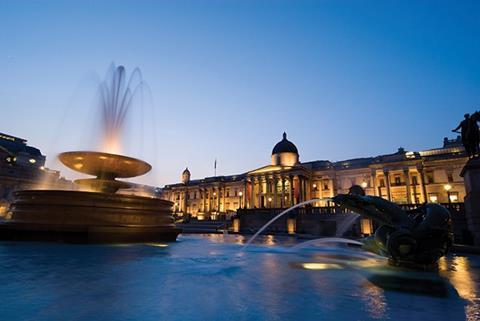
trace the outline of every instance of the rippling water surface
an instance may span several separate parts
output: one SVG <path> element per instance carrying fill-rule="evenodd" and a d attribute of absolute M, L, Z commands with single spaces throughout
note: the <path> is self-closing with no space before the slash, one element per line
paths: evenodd
<path fill-rule="evenodd" d="M 334 247 L 327 245 L 292 248 L 298 242 L 293 239 L 280 239 L 269 236 L 263 237 L 245 251 L 240 251 L 245 240 L 242 236 L 207 235 L 179 237 L 179 242 L 168 244 L 110 245 L 80 245 L 33 243 L 0 243 L 0 320 L 260 320 L 469 320 L 480 320 L 480 258 L 473 256 L 451 256 L 441 260 L 438 272 L 413 272 L 394 270 L 386 266 L 384 260 L 357 249 L 341 245 Z"/>

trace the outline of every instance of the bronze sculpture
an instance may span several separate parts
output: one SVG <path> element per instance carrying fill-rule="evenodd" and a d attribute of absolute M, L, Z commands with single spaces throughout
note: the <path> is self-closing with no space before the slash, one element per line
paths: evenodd
<path fill-rule="evenodd" d="M 365 238 L 363 241 L 365 249 L 388 258 L 392 265 L 419 268 L 434 266 L 441 257 L 447 254 L 453 243 L 453 234 L 451 228 L 451 219 L 449 211 L 441 205 L 427 203 L 411 211 L 404 211 L 397 205 L 380 197 L 361 195 L 351 192 L 347 194 L 340 194 L 332 198 L 336 204 L 372 219 L 381 224 L 372 237 Z"/>
<path fill-rule="evenodd" d="M 467 114 L 464 115 L 464 118 L 456 128 L 451 131 L 461 134 L 462 144 L 464 145 L 466 153 L 469 158 L 475 158 L 480 156 L 480 150 L 479 146 L 480 140 L 480 132 L 478 124 L 478 121 L 480 121 L 480 112 L 476 111 L 473 115 Z"/>

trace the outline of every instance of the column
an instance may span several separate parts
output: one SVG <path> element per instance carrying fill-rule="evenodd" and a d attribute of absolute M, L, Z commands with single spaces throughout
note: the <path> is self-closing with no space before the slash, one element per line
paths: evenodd
<path fill-rule="evenodd" d="M 307 195 L 308 197 L 308 186 L 306 178 L 304 176 L 303 181 L 303 200 L 306 201 L 308 200 Z"/>
<path fill-rule="evenodd" d="M 387 198 L 390 202 L 391 201 L 391 197 L 390 182 L 389 172 L 388 170 L 384 170 L 385 180 L 387 191 Z"/>
<path fill-rule="evenodd" d="M 240 208 L 247 208 L 247 196 L 248 182 L 245 180 L 242 190 L 243 195 L 240 198 L 240 205 L 239 203 Z"/>
<path fill-rule="evenodd" d="M 271 179 L 268 175 L 266 178 L 266 194 L 265 199 L 266 203 L 266 207 L 270 208 L 272 205 L 272 203 L 267 200 L 270 198 L 271 198 L 272 192 L 272 186 Z"/>
<path fill-rule="evenodd" d="M 409 169 L 405 167 L 404 172 L 406 183 L 406 187 L 407 203 L 409 204 L 413 203 L 411 201 L 411 193 L 410 180 Z"/>
<path fill-rule="evenodd" d="M 294 204 L 293 196 L 294 198 L 293 191 L 293 177 L 291 176 L 289 176 L 289 183 L 290 181 L 289 188 L 289 206 L 295 205 Z"/>
<path fill-rule="evenodd" d="M 378 193 L 377 194 L 376 179 L 376 170 L 373 170 L 372 168 L 371 173 L 371 178 L 372 184 L 374 195 L 375 197 Z"/>
<path fill-rule="evenodd" d="M 428 201 L 427 199 L 428 197 L 426 190 L 426 187 L 424 175 L 424 169 L 422 165 L 421 167 L 417 167 L 418 172 L 419 172 L 421 188 L 422 193 L 423 203 L 429 202 Z"/>
<path fill-rule="evenodd" d="M 188 212 L 188 199 L 189 197 L 188 192 L 189 194 L 188 188 L 185 188 L 184 197 L 184 214 L 187 214 Z"/>
<path fill-rule="evenodd" d="M 223 199 L 223 212 L 227 212 L 226 203 L 226 188 L 227 187 L 223 186 L 223 193 L 222 191 Z"/>
<path fill-rule="evenodd" d="M 281 207 L 284 208 L 286 207 L 285 196 L 285 177 L 282 176 L 281 179 L 282 186 L 281 197 Z"/>
<path fill-rule="evenodd" d="M 263 189 L 264 181 L 264 177 L 262 176 L 263 177 L 259 177 L 258 184 L 258 207 L 261 208 L 265 205 L 262 202 Z"/>
<path fill-rule="evenodd" d="M 297 176 L 297 180 L 298 192 L 296 193 L 297 195 L 297 203 L 299 203 L 303 202 L 303 180 L 301 176 Z"/>
<path fill-rule="evenodd" d="M 278 195 L 277 190 L 278 180 L 277 176 L 274 175 L 273 180 L 273 194 L 274 192 L 273 200 L 274 208 L 278 208 Z"/>
<path fill-rule="evenodd" d="M 245 205 L 248 205 L 248 208 L 253 208 L 253 179 L 247 182 L 248 194 L 248 204 Z"/>
<path fill-rule="evenodd" d="M 256 186 L 256 179 L 253 177 L 252 176 L 251 183 L 251 208 L 255 208 L 256 206 L 256 195 L 255 197 L 256 190 L 255 192 Z"/>

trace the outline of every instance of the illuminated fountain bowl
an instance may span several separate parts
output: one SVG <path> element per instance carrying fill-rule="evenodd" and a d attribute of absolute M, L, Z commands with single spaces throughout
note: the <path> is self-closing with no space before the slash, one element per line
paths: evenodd
<path fill-rule="evenodd" d="M 114 193 L 119 189 L 131 187 L 128 182 L 117 181 L 115 178 L 128 178 L 143 175 L 151 170 L 151 165 L 141 160 L 135 158 L 119 155 L 99 152 L 85 151 L 74 151 L 70 152 L 61 153 L 58 157 L 61 162 L 70 169 L 86 174 L 96 176 L 96 178 L 88 179 L 81 179 L 74 181 L 79 185 L 94 191 L 109 193 Z"/>
<path fill-rule="evenodd" d="M 175 227 L 174 220 L 172 214 L 173 203 L 159 198 L 120 194 L 114 193 L 120 188 L 130 188 L 130 183 L 115 180 L 116 177 L 126 178 L 144 174 L 152 168 L 149 164 L 140 160 L 124 156 L 118 155 L 94 152 L 69 152 L 59 155 L 60 160 L 68 167 L 86 174 L 96 175 L 97 178 L 76 180 L 77 183 L 95 191 L 34 190 L 16 191 L 15 199 L 10 208 L 12 218 L 0 224 L 0 239 L 9 240 L 26 240 L 59 241 L 79 243 L 98 243 L 175 241 L 181 230 Z"/>

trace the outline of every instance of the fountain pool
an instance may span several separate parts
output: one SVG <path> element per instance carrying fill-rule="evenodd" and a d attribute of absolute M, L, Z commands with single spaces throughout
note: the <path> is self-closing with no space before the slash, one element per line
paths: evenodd
<path fill-rule="evenodd" d="M 118 245 L 79 245 L 52 243 L 0 242 L 0 296 L 2 300 L 0 311 L 3 320 L 255 320 L 478 320 L 480 316 L 480 257 L 450 255 L 440 260 L 438 272 L 407 272 L 386 266 L 385 260 L 353 246 L 316 244 L 314 248 L 298 246 L 296 238 L 280 238 L 272 236 L 259 236 L 245 251 L 241 250 L 247 238 L 237 235 L 185 235 L 174 243 L 157 243 Z"/>

